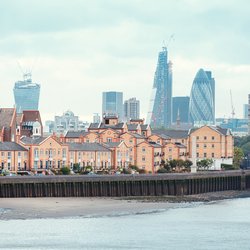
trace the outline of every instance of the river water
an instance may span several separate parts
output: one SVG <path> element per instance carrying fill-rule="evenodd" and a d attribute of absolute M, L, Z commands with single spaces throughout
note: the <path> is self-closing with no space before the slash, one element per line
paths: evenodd
<path fill-rule="evenodd" d="M 0 221 L 0 249 L 111 249 L 221 249 L 250 249 L 250 198 L 238 199 L 206 203 L 192 203 L 179 205 L 175 208 L 164 210 L 155 210 L 137 214 L 123 214 L 115 213 L 110 216 L 95 216 L 82 218 L 48 219 L 6 220 Z"/>

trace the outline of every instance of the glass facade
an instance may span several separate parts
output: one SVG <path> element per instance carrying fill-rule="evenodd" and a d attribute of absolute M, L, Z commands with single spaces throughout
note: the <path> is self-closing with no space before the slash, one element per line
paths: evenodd
<path fill-rule="evenodd" d="M 124 104 L 124 117 L 126 121 L 129 121 L 131 119 L 139 119 L 140 117 L 140 104 L 139 100 L 136 100 L 136 98 L 130 98 L 130 99 L 125 101 Z"/>
<path fill-rule="evenodd" d="M 111 92 L 103 92 L 102 107 L 102 113 L 103 115 L 106 114 L 118 115 L 119 119 L 119 120 L 123 120 L 123 93 L 121 92 L 109 91 Z"/>
<path fill-rule="evenodd" d="M 177 120 L 178 115 L 179 113 L 180 122 L 183 123 L 188 123 L 189 106 L 189 102 L 190 98 L 187 96 L 179 97 L 173 97 L 173 122 L 176 122 Z"/>
<path fill-rule="evenodd" d="M 172 63 L 168 61 L 168 55 L 167 48 L 163 46 L 163 50 L 159 54 L 158 58 L 158 62 L 154 78 L 154 82 L 153 86 L 152 95 L 150 101 L 150 106 L 147 119 L 147 123 L 151 123 L 150 124 L 152 128 L 158 128 L 163 127 L 167 128 L 171 126 L 172 122 Z"/>
<path fill-rule="evenodd" d="M 191 91 L 189 107 L 189 121 L 193 123 L 195 126 L 204 125 L 206 124 L 210 125 L 215 123 L 215 105 L 214 101 L 215 93 L 215 84 L 214 80 L 211 76 L 211 71 L 209 76 L 203 69 L 200 69 L 196 75 L 194 80 L 193 83 Z"/>
<path fill-rule="evenodd" d="M 18 113 L 22 113 L 23 110 L 38 110 L 40 91 L 40 84 L 34 83 L 33 83 L 31 78 L 31 74 L 26 74 L 24 75 L 24 79 L 25 80 L 16 82 L 13 90 L 14 94 L 15 104 L 17 112 Z"/>

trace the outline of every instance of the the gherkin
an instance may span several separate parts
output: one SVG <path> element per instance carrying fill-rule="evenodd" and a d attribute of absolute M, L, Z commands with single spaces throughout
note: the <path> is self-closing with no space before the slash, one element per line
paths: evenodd
<path fill-rule="evenodd" d="M 214 124 L 215 120 L 215 85 L 214 78 L 211 77 L 211 72 L 209 71 L 205 71 L 201 68 L 197 73 L 194 79 L 192 87 L 190 96 L 189 111 L 189 120 L 195 125 Z"/>

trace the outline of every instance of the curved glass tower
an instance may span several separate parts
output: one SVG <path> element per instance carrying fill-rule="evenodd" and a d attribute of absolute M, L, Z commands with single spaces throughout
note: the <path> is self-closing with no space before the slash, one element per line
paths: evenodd
<path fill-rule="evenodd" d="M 25 80 L 16 82 L 13 90 L 15 102 L 17 113 L 22 113 L 23 110 L 38 110 L 39 99 L 40 91 L 40 84 L 34 83 L 32 82 L 31 75 L 29 72 L 28 74 L 24 74 L 24 79 Z"/>
<path fill-rule="evenodd" d="M 214 99 L 215 85 L 214 78 L 211 77 L 211 72 L 209 71 L 205 71 L 201 68 L 197 73 L 194 79 L 192 87 L 190 96 L 189 111 L 189 119 L 195 126 L 199 126 L 207 124 L 214 124 L 215 120 L 215 106 Z"/>

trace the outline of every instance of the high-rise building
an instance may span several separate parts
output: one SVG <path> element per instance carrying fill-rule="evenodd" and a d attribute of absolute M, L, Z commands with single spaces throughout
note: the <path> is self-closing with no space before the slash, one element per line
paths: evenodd
<path fill-rule="evenodd" d="M 124 118 L 127 122 L 128 121 L 131 119 L 139 119 L 140 117 L 140 101 L 135 98 L 130 98 L 124 102 Z"/>
<path fill-rule="evenodd" d="M 154 78 L 154 81 L 149 110 L 147 118 L 147 123 L 150 123 L 151 127 L 154 128 L 164 127 L 167 128 L 171 126 L 172 120 L 172 63 L 168 61 L 168 52 L 166 47 L 163 47 L 163 51 L 159 52 L 157 66 Z"/>
<path fill-rule="evenodd" d="M 244 119 L 248 119 L 248 104 L 243 104 L 243 117 Z"/>
<path fill-rule="evenodd" d="M 31 77 L 31 73 L 26 73 L 28 74 L 24 74 L 24 79 L 25 80 L 16 82 L 13 90 L 14 94 L 15 104 L 17 112 L 18 113 L 22 113 L 23 110 L 38 110 L 39 101 L 40 89 L 40 84 L 34 83 L 32 81 Z"/>
<path fill-rule="evenodd" d="M 173 97 L 173 119 L 172 119 L 174 124 L 179 118 L 181 123 L 188 123 L 189 107 L 189 102 L 190 98 L 187 96 L 180 96 L 178 97 Z"/>
<path fill-rule="evenodd" d="M 250 93 L 248 96 L 248 133 L 250 136 Z"/>
<path fill-rule="evenodd" d="M 200 69 L 197 73 L 194 79 L 192 87 L 190 96 L 189 109 L 189 121 L 193 123 L 196 126 L 207 125 L 211 125 L 215 123 L 215 103 L 214 99 L 215 95 L 215 82 L 213 78 L 209 75 L 202 69 Z"/>
<path fill-rule="evenodd" d="M 103 92 L 102 107 L 102 114 L 105 115 L 117 115 L 119 119 L 119 120 L 123 120 L 123 93 L 121 92 L 110 91 L 108 92 Z"/>
<path fill-rule="evenodd" d="M 100 115 L 98 113 L 94 113 L 93 116 L 93 123 L 100 123 L 101 121 Z"/>

